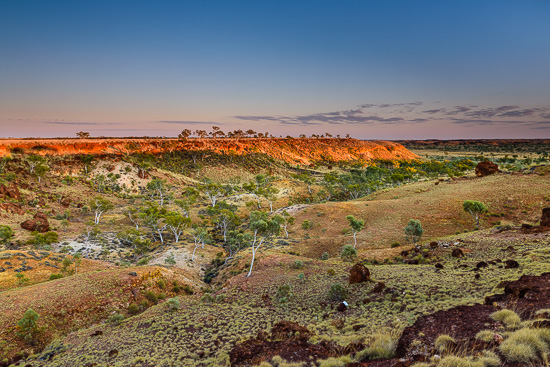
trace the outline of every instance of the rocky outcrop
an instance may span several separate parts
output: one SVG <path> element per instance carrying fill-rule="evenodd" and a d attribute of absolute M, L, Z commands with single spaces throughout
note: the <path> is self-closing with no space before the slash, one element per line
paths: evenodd
<path fill-rule="evenodd" d="M 0 185 L 0 198 L 10 198 L 19 201 L 21 200 L 21 194 L 17 186 L 13 182 L 8 186 L 7 186 L 3 184 Z"/>
<path fill-rule="evenodd" d="M 0 209 L 1 209 L 9 213 L 14 214 L 22 215 L 25 213 L 20 204 L 18 204 L 10 202 L 0 203 Z"/>
<path fill-rule="evenodd" d="M 26 230 L 31 231 L 39 231 L 37 232 L 43 233 L 49 231 L 50 229 L 48 220 L 46 216 L 43 212 L 38 212 L 34 215 L 33 219 L 28 220 L 22 223 L 21 222 L 21 227 Z"/>
<path fill-rule="evenodd" d="M 483 177 L 497 173 L 499 170 L 498 165 L 490 161 L 482 161 L 476 166 L 475 171 L 476 176 L 481 177 Z"/>
<path fill-rule="evenodd" d="M 420 159 L 417 155 L 404 148 L 401 144 L 385 141 L 368 141 L 352 139 L 326 138 L 313 139 L 309 138 L 245 138 L 205 139 L 193 138 L 184 140 L 170 139 L 116 139 L 56 139 L 40 140 L 10 139 L 0 140 L 0 156 L 9 154 L 10 150 L 17 149 L 21 151 L 36 151 L 36 147 L 41 147 L 38 154 L 49 155 L 76 155 L 89 154 L 101 156 L 108 155 L 118 156 L 141 152 L 159 154 L 170 151 L 208 151 L 220 154 L 230 154 L 243 155 L 260 153 L 291 163 L 309 164 L 320 161 L 331 162 L 364 160 L 369 161 L 380 159 L 387 160 L 405 160 Z"/>
<path fill-rule="evenodd" d="M 370 280 L 370 271 L 364 265 L 360 264 L 356 264 L 351 268 L 349 278 L 349 285 L 354 284 L 366 282 Z"/>

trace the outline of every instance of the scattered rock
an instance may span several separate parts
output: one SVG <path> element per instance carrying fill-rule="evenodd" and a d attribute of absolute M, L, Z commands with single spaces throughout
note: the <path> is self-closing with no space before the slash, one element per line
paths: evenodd
<path fill-rule="evenodd" d="M 386 287 L 385 283 L 381 282 L 378 282 L 374 287 L 371 292 L 374 293 L 379 293 L 383 291 Z"/>
<path fill-rule="evenodd" d="M 455 257 L 459 258 L 464 257 L 464 253 L 463 253 L 462 249 L 458 248 L 456 248 L 452 250 L 452 256 Z"/>
<path fill-rule="evenodd" d="M 128 275 L 136 277 L 134 276 L 137 276 L 137 273 L 135 271 L 131 271 L 133 272 L 128 273 Z"/>
<path fill-rule="evenodd" d="M 505 269 L 508 269 L 519 268 L 519 264 L 516 260 L 512 260 L 510 259 L 505 261 Z"/>
<path fill-rule="evenodd" d="M 476 268 L 481 269 L 479 268 L 484 268 L 488 267 L 488 264 L 486 262 L 482 261 L 480 263 L 479 261 L 476 265 Z"/>
<path fill-rule="evenodd" d="M 21 195 L 19 190 L 13 181 L 9 186 L 7 186 L 3 184 L 0 185 L 0 195 L 14 199 L 18 201 L 22 200 L 21 199 Z"/>
<path fill-rule="evenodd" d="M 370 271 L 364 265 L 360 264 L 356 264 L 351 268 L 349 278 L 349 284 L 351 284 L 362 283 L 370 280 Z"/>
<path fill-rule="evenodd" d="M 93 337 L 103 335 L 103 331 L 100 330 L 97 330 L 89 336 Z"/>
<path fill-rule="evenodd" d="M 32 219 L 25 221 L 20 224 L 23 229 L 30 231 L 37 231 L 41 233 L 49 231 L 50 229 L 48 220 L 46 216 L 43 212 L 37 212 Z"/>
<path fill-rule="evenodd" d="M 476 176 L 481 177 L 483 177 L 497 173 L 499 170 L 498 165 L 490 161 L 482 161 L 476 166 L 475 171 Z"/>
<path fill-rule="evenodd" d="M 345 303 L 344 302 L 340 302 L 337 307 L 337 311 L 340 312 L 345 312 L 347 309 L 347 307 Z"/>
<path fill-rule="evenodd" d="M 441 263 L 437 263 L 436 265 L 435 263 L 435 268 L 440 269 L 444 269 L 444 267 Z"/>
<path fill-rule="evenodd" d="M 70 198 L 66 198 L 64 199 L 60 201 L 62 202 L 60 202 L 63 207 L 68 208 L 70 206 L 71 200 Z"/>
<path fill-rule="evenodd" d="M 24 215 L 24 211 L 21 207 L 21 205 L 16 203 L 10 202 L 5 202 L 0 204 L 0 209 L 4 210 L 9 213 L 13 214 Z"/>
<path fill-rule="evenodd" d="M 430 248 L 435 249 L 439 247 L 439 246 L 438 242 L 432 241 L 431 243 L 430 241 L 430 245 L 429 243 Z"/>
<path fill-rule="evenodd" d="M 476 274 L 475 277 L 475 279 L 480 279 L 480 274 Z"/>
<path fill-rule="evenodd" d="M 550 227 L 550 207 L 549 207 L 542 209 L 542 215 L 540 223 L 540 226 L 545 227 Z"/>

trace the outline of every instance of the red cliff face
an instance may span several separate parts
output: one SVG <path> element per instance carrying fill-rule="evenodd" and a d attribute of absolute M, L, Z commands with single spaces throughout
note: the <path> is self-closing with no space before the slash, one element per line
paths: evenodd
<path fill-rule="evenodd" d="M 241 155 L 255 153 L 263 153 L 277 159 L 292 163 L 308 164 L 317 161 L 349 161 L 362 160 L 369 161 L 378 159 L 399 160 L 419 159 L 419 157 L 405 148 L 401 144 L 385 141 L 365 141 L 353 139 L 296 139 L 280 138 L 204 139 L 188 139 L 184 141 L 173 139 L 135 139 L 113 138 L 111 139 L 40 139 L 36 140 L 24 139 L 8 139 L 0 140 L 0 157 L 15 152 L 33 153 L 43 155 L 76 155 L 81 154 L 106 155 L 125 155 L 135 153 L 147 153 L 156 154 L 181 150 L 197 151 L 206 150 L 220 153 Z"/>

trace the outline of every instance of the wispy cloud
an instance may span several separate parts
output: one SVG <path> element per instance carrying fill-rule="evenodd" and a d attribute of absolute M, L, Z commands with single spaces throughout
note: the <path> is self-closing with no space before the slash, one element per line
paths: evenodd
<path fill-rule="evenodd" d="M 59 125 L 75 125 L 92 126 L 113 125 L 119 125 L 122 123 L 117 123 L 97 122 L 82 122 L 62 121 L 46 121 L 42 123 L 48 124 Z"/>
<path fill-rule="evenodd" d="M 180 120 L 164 120 L 160 121 L 155 121 L 158 123 L 172 124 L 191 125 L 223 125 L 222 123 L 216 122 L 195 121 Z"/>

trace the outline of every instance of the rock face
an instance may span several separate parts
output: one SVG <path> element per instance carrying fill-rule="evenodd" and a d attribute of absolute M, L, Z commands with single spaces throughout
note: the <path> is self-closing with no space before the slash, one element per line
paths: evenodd
<path fill-rule="evenodd" d="M 542 209 L 542 215 L 540 223 L 540 226 L 546 227 L 550 227 L 550 207 L 549 207 Z"/>
<path fill-rule="evenodd" d="M 326 138 L 313 139 L 309 138 L 251 138 L 231 139 L 193 138 L 184 140 L 170 139 L 159 140 L 155 139 L 72 139 L 28 140 L 6 139 L 0 142 L 0 157 L 9 153 L 10 149 L 16 149 L 31 150 L 37 146 L 45 147 L 44 152 L 49 155 L 83 154 L 102 155 L 118 155 L 141 151 L 147 151 L 153 154 L 159 154 L 174 149 L 184 151 L 210 151 L 218 153 L 224 153 L 233 152 L 238 155 L 244 155 L 252 153 L 261 153 L 291 163 L 309 164 L 325 160 L 325 157 L 330 156 L 336 161 L 351 161 L 361 160 L 370 161 L 379 159 L 398 160 L 419 159 L 417 155 L 408 150 L 400 144 L 386 141 L 367 141 L 354 139 Z"/>
<path fill-rule="evenodd" d="M 8 186 L 4 185 L 5 184 L 0 185 L 0 198 L 7 197 L 20 201 L 21 199 L 21 195 L 19 190 L 17 186 L 13 182 Z"/>
<path fill-rule="evenodd" d="M 365 282 L 369 280 L 370 280 L 370 272 L 364 265 L 360 264 L 356 264 L 351 268 L 350 273 L 349 280 L 349 284 L 353 284 Z"/>
<path fill-rule="evenodd" d="M 37 231 L 41 233 L 43 233 L 49 231 L 50 227 L 49 228 L 49 223 L 46 216 L 43 212 L 37 212 L 33 218 L 33 219 L 25 221 L 26 222 L 20 223 L 22 228 L 32 232 L 33 231 Z"/>
<path fill-rule="evenodd" d="M 479 163 L 478 164 L 475 169 L 475 174 L 480 177 L 484 177 L 498 172 L 499 170 L 498 165 L 490 161 L 483 161 Z"/>
<path fill-rule="evenodd" d="M 0 209 L 4 210 L 9 213 L 15 214 L 22 215 L 25 213 L 24 211 L 19 204 L 9 202 L 5 202 L 5 203 L 0 204 Z"/>

